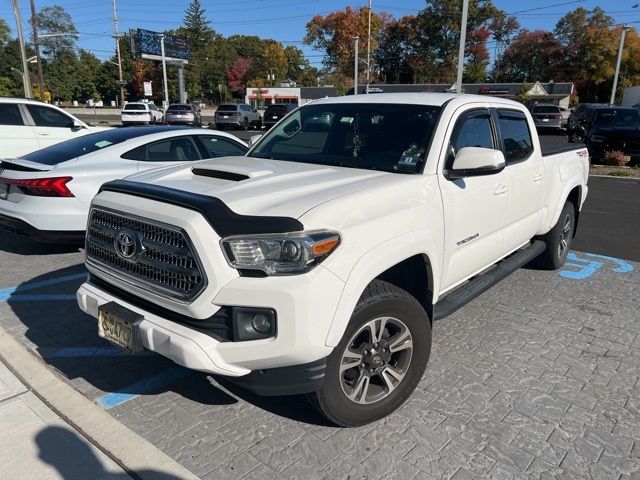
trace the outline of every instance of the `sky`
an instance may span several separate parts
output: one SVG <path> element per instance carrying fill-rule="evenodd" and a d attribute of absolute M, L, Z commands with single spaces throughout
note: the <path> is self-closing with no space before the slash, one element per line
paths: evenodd
<path fill-rule="evenodd" d="M 335 0 L 200 0 L 212 25 L 217 32 L 227 36 L 235 34 L 255 35 L 278 40 L 287 45 L 296 45 L 304 51 L 311 64 L 317 67 L 321 66 L 322 54 L 302 44 L 306 24 L 315 14 L 324 14 L 350 6 L 357 7 L 367 4 L 367 0 L 355 2 Z M 534 1 L 494 0 L 494 4 L 509 13 L 514 12 L 524 28 L 531 29 L 552 29 L 557 21 L 566 13 L 580 6 L 589 9 L 600 6 L 619 23 L 640 21 L 640 8 L 632 8 L 639 0 L 540 0 Z M 70 13 L 80 34 L 77 45 L 81 48 L 91 51 L 102 60 L 112 57 L 114 49 L 112 0 L 35 0 L 36 10 L 49 5 L 60 5 Z M 120 31 L 137 28 L 159 31 L 180 27 L 188 1 L 170 0 L 116 0 L 120 27 Z M 425 6 L 425 0 L 373 0 L 373 10 L 377 12 L 385 11 L 396 17 L 415 13 Z M 7 21 L 15 37 L 15 19 L 10 0 L 0 0 L 0 17 Z M 26 35 L 30 38 L 30 26 L 26 22 L 30 14 L 29 0 L 19 0 Z"/>

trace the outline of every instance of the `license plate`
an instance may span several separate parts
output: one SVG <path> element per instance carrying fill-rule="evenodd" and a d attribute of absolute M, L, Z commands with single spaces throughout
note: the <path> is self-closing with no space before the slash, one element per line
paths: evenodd
<path fill-rule="evenodd" d="M 100 337 L 104 338 L 117 346 L 130 353 L 134 354 L 143 352 L 144 348 L 141 341 L 140 334 L 139 325 L 143 318 L 142 316 L 113 302 L 98 307 L 98 333 Z"/>
<path fill-rule="evenodd" d="M 0 183 L 0 199 L 5 200 L 8 198 L 8 189 L 9 185 L 5 183 Z"/>
<path fill-rule="evenodd" d="M 541 120 L 544 122 L 549 122 L 549 119 L 545 119 L 547 118 Z"/>

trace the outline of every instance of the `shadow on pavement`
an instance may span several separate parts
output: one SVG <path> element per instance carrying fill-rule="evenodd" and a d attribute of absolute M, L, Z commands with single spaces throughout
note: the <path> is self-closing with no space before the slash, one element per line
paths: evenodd
<path fill-rule="evenodd" d="M 0 249 L 13 254 L 26 255 L 53 255 L 57 254 L 77 252 L 83 245 L 82 241 L 70 242 L 67 244 L 63 244 L 36 242 L 27 237 L 9 233 L 0 229 Z"/>
<path fill-rule="evenodd" d="M 205 405 L 230 405 L 238 402 L 234 396 L 273 413 L 307 423 L 327 424 L 302 397 L 260 397 L 244 390 L 221 377 L 215 377 L 234 397 L 212 384 L 207 374 L 182 368 L 163 356 L 148 351 L 140 355 L 132 356 L 123 352 L 98 336 L 97 320 L 80 310 L 75 300 L 75 293 L 84 280 L 85 265 L 79 264 L 33 278 L 21 284 L 6 300 L 17 318 L 2 319 L 1 324 L 15 334 L 24 331 L 24 343 L 40 355 L 47 363 L 69 379 L 74 387 L 86 396 L 106 408 L 116 405 L 104 401 L 105 397 L 111 399 L 115 396 L 109 394 L 153 395 L 171 391 L 194 402 Z M 48 300 L 53 296 L 60 299 L 55 301 Z M 31 288 L 35 284 L 43 284 L 38 288 Z M 65 281 L 56 282 L 57 278 Z"/>
<path fill-rule="evenodd" d="M 66 480 L 98 479 L 103 480 L 131 480 L 130 476 L 124 472 L 115 472 L 107 470 L 100 460 L 89 447 L 87 441 L 71 430 L 55 426 L 49 426 L 37 434 L 35 440 L 38 447 L 40 459 L 55 468 L 61 477 Z M 159 480 L 181 480 L 174 475 L 155 470 L 146 470 L 134 472 L 142 476 Z"/>

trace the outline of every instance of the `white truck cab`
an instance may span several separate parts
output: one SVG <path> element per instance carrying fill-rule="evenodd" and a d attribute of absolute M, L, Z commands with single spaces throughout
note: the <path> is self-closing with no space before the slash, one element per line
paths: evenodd
<path fill-rule="evenodd" d="M 542 152 L 531 115 L 522 104 L 502 99 L 451 94 L 380 94 L 318 100 L 291 112 L 258 141 L 245 157 L 230 157 L 153 171 L 104 185 L 91 206 L 86 243 L 86 262 L 91 277 L 77 292 L 80 308 L 98 319 L 100 335 L 130 351 L 153 350 L 189 368 L 224 375 L 259 394 L 272 395 L 306 393 L 321 413 L 340 426 L 362 425 L 388 415 L 407 400 L 422 377 L 430 355 L 432 321 L 442 319 L 522 265 L 534 260 L 544 268 L 559 268 L 566 259 L 587 191 L 588 161 L 585 147 L 548 155 Z"/>

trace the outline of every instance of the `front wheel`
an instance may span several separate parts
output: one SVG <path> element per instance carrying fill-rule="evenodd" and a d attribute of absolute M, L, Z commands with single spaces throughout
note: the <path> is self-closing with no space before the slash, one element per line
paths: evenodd
<path fill-rule="evenodd" d="M 338 425 L 347 427 L 364 425 L 387 416 L 403 405 L 415 389 L 423 374 L 429 359 L 431 347 L 431 325 L 428 315 L 416 299 L 405 291 L 384 281 L 374 280 L 365 290 L 356 307 L 341 341 L 328 358 L 323 387 L 307 396 L 312 404 L 328 419 Z"/>
<path fill-rule="evenodd" d="M 572 203 L 566 202 L 557 223 L 543 238 L 546 244 L 546 250 L 538 257 L 537 262 L 542 268 L 553 270 L 559 269 L 566 262 L 573 238 L 575 228 L 575 209 Z"/>

